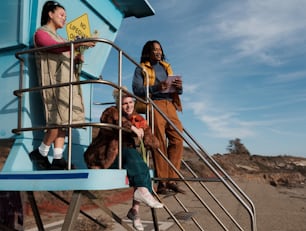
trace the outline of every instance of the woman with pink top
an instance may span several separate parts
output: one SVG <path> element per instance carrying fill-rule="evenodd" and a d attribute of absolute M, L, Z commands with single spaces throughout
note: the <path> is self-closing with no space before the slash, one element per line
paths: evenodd
<path fill-rule="evenodd" d="M 36 65 L 38 72 L 39 84 L 42 86 L 47 86 L 55 84 L 68 83 L 70 80 L 70 46 L 40 51 L 35 54 L 36 61 Z M 59 128 L 49 128 L 46 132 L 40 146 L 29 154 L 35 169 L 39 170 L 58 169 L 67 169 L 67 163 L 63 156 L 65 138 L 66 130 Z M 66 12 L 64 7 L 56 1 L 47 1 L 43 6 L 41 18 L 41 27 L 37 29 L 34 35 L 34 43 L 35 47 L 45 47 L 68 42 L 57 33 L 57 30 L 64 27 L 66 20 Z M 41 94 L 44 106 L 45 118 L 47 126 L 67 125 L 69 121 L 69 86 L 55 88 L 50 88 L 42 90 Z M 84 122 L 84 108 L 80 86 L 78 85 L 73 85 L 72 110 L 72 123 L 80 123 Z M 52 143 L 53 145 L 53 160 L 51 164 L 47 157 Z M 78 46 L 92 47 L 96 44 L 93 42 L 75 44 L 76 49 Z M 75 58 L 75 63 L 83 62 L 80 55 Z M 73 76 L 73 81 L 77 81 L 76 76 Z"/>

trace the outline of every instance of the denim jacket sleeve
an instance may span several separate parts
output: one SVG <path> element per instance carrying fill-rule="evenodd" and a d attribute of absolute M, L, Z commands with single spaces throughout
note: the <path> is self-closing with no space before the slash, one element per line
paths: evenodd
<path fill-rule="evenodd" d="M 139 67 L 138 66 L 135 70 L 134 74 L 133 79 L 132 85 L 133 93 L 137 96 L 143 97 L 146 96 L 146 86 L 144 86 L 144 82 L 143 78 L 142 69 Z M 158 86 L 155 82 L 155 85 L 149 87 L 149 93 L 153 94 L 157 92 L 158 92 Z"/>

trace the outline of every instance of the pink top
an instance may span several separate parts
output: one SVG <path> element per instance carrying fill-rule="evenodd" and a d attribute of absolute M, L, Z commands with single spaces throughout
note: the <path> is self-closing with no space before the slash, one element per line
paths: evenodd
<path fill-rule="evenodd" d="M 38 30 L 37 30 L 34 36 L 34 39 L 36 47 L 42 47 L 55 45 L 64 43 L 66 40 L 58 35 L 55 36 L 59 38 L 63 41 L 58 41 L 53 38 L 47 31 L 40 29 Z M 68 51 L 70 51 L 70 47 L 68 46 L 69 47 L 64 47 L 53 49 L 52 48 L 52 52 L 56 53 L 60 53 Z"/>

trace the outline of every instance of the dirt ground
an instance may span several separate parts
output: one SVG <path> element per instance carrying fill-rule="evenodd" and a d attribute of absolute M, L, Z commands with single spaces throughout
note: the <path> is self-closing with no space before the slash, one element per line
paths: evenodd
<path fill-rule="evenodd" d="M 292 188 L 284 187 L 275 187 L 263 182 L 258 182 L 254 180 L 242 179 L 235 179 L 235 181 L 243 191 L 247 194 L 254 204 L 256 211 L 256 225 L 258 231 L 306 231 L 306 190 L 304 185 Z M 90 200 L 85 196 L 83 196 L 81 209 L 86 213 L 106 226 L 107 227 L 101 227 L 80 213 L 77 222 L 74 227 L 75 231 L 108 230 L 113 230 L 120 231 L 125 229 L 111 218 L 106 212 L 99 208 Z M 131 204 L 132 189 L 126 189 L 124 190 L 118 190 L 99 192 L 100 198 L 107 206 L 126 223 L 131 226 L 131 223 L 126 219 L 126 214 Z M 43 222 L 46 226 L 54 224 L 47 230 L 60 230 L 60 225 L 56 226 L 57 222 L 63 223 L 67 207 L 64 203 L 51 199 L 49 203 L 46 202 L 38 204 Z M 223 230 L 222 227 L 212 223 L 210 216 L 206 211 L 197 212 L 197 208 L 199 203 L 189 191 L 186 195 L 177 194 L 177 196 L 180 200 L 188 202 L 187 206 L 190 211 L 194 209 L 196 218 L 201 221 L 201 224 L 204 230 Z M 230 198 L 225 204 L 227 208 L 237 219 L 239 223 L 246 224 L 242 230 L 251 230 L 249 223 L 250 220 L 243 208 L 236 203 L 234 199 Z M 173 221 L 164 209 L 156 210 L 158 221 L 162 223 L 159 230 L 165 230 L 172 231 L 181 230 Z M 34 231 L 36 226 L 35 221 L 27 200 L 26 194 L 22 193 L 24 203 L 25 215 L 25 223 L 24 228 L 28 231 Z M 154 230 L 151 210 L 142 204 L 141 209 L 141 216 L 146 230 Z M 174 206 L 175 202 L 172 197 L 160 198 L 175 214 L 183 211 L 180 207 Z M 207 183 L 207 185 L 214 189 L 214 193 L 218 198 L 229 197 L 224 194 L 224 189 L 216 183 Z M 180 221 L 184 229 L 190 231 L 195 230 L 199 230 L 190 219 L 182 219 Z M 47 198 L 51 196 L 46 193 L 35 194 L 37 198 L 43 197 Z M 234 225 L 229 225 L 227 230 L 239 230 Z M 191 183 L 192 187 L 199 193 L 198 184 Z M 69 196 L 65 195 L 69 201 Z"/>
<path fill-rule="evenodd" d="M 236 183 L 252 201 L 256 210 L 256 225 L 258 231 L 306 231 L 306 188 L 303 181 L 293 184 L 276 184 L 272 183 L 257 172 L 250 172 L 244 173 L 234 174 L 233 178 Z M 105 211 L 100 208 L 85 196 L 82 196 L 82 204 L 81 208 L 82 212 L 78 215 L 78 219 L 74 227 L 74 231 L 86 231 L 113 230 L 120 231 L 125 229 L 111 218 Z M 50 231 L 61 230 L 67 211 L 67 205 L 56 198 L 48 192 L 34 192 L 34 194 L 45 230 Z M 184 203 L 189 211 L 192 211 L 192 216 L 200 222 L 204 230 L 211 230 L 213 231 L 224 230 L 213 222 L 209 213 L 205 210 L 199 210 L 199 202 L 192 192 L 188 191 L 185 195 L 178 194 L 174 197 L 161 197 L 162 202 L 175 214 L 182 214 L 183 210 L 178 204 L 176 198 Z M 122 189 L 120 190 L 115 190 L 94 192 L 105 205 L 110 210 L 121 218 L 125 224 L 131 226 L 131 222 L 126 219 L 126 214 L 131 205 L 132 189 Z M 251 230 L 250 219 L 243 206 L 237 205 L 236 200 L 224 192 L 224 186 L 220 186 L 220 182 L 205 182 L 205 184 L 224 204 L 234 217 L 236 219 L 243 224 L 243 230 Z M 32 231 L 36 231 L 37 229 L 33 213 L 28 201 L 28 194 L 25 192 L 21 192 L 21 198 L 23 203 L 24 225 L 18 230 Z M 160 223 L 159 230 L 166 230 L 170 231 L 181 230 L 173 221 L 165 209 L 160 209 L 156 211 L 157 218 Z M 141 217 L 146 230 L 154 230 L 151 210 L 142 204 L 141 209 Z M 191 217 L 181 216 L 180 222 L 186 231 L 200 230 L 194 226 Z M 202 193 L 202 186 L 195 182 L 189 183 L 200 195 L 206 204 L 211 202 L 206 193 Z M 0 144 L 0 159 L 3 163 L 6 158 L 7 148 L 5 144 Z M 72 192 L 56 192 L 68 201 L 70 201 Z M 243 163 L 243 169 L 254 171 L 255 167 L 251 164 Z M 228 230 L 232 231 L 240 229 L 230 224 Z M 95 224 L 92 219 L 101 223 L 102 225 Z M 187 189 L 186 185 L 181 183 L 182 187 Z M 230 166 L 238 165 L 230 162 Z M 265 169 L 265 177 L 267 174 L 267 169 Z M 214 204 L 211 208 L 215 209 Z"/>
<path fill-rule="evenodd" d="M 275 187 L 265 183 L 247 180 L 236 179 L 236 182 L 249 197 L 254 204 L 256 211 L 256 223 L 258 231 L 306 231 L 306 190 L 304 186 L 292 188 L 282 187 Z M 82 210 L 105 225 L 107 227 L 101 227 L 80 213 L 78 220 L 75 226 L 75 231 L 106 230 L 125 230 L 101 209 L 96 206 L 89 200 L 85 197 L 82 198 Z M 130 189 L 115 191 L 106 191 L 101 194 L 104 201 L 111 210 L 126 222 L 127 222 L 126 214 L 130 206 L 132 193 Z M 45 225 L 64 220 L 67 206 L 60 202 L 55 206 L 44 202 L 39 205 L 43 222 Z M 165 229 L 159 229 L 172 231 L 181 229 L 168 217 L 170 216 L 162 209 L 157 211 L 157 216 L 159 221 L 168 223 Z M 152 218 L 151 211 L 145 206 L 141 206 L 141 217 L 145 225 L 145 230 L 153 230 Z M 244 213 L 242 208 L 237 206 L 236 203 L 228 203 L 230 209 L 239 222 L 248 223 L 249 217 L 240 215 Z M 27 202 L 25 208 L 27 210 L 25 214 L 25 230 L 34 231 L 35 225 L 34 217 Z M 204 230 L 223 230 L 220 226 L 211 226 L 207 213 L 195 215 L 204 220 L 203 225 Z M 196 208 L 198 203 L 189 192 L 185 195 L 177 195 L 180 199 L 189 201 L 188 209 Z M 186 230 L 200 230 L 191 225 L 191 219 L 183 220 L 180 221 Z M 173 206 L 172 198 L 161 198 L 169 207 Z M 174 207 L 171 212 L 179 212 L 183 210 L 177 207 Z M 37 197 L 50 197 L 45 192 L 44 194 Z M 244 230 L 252 230 L 248 224 Z M 238 230 L 232 226 L 229 226 L 229 230 Z M 205 227 L 205 221 L 207 218 L 207 229 Z M 23 198 L 26 202 L 26 197 L 23 192 Z M 57 229 L 47 229 L 51 231 Z M 217 193 L 216 196 L 222 196 Z M 218 190 L 218 186 L 214 187 Z"/>

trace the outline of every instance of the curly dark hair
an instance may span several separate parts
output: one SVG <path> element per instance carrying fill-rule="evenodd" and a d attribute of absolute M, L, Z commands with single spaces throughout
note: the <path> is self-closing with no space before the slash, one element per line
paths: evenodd
<path fill-rule="evenodd" d="M 154 43 L 155 43 L 159 44 L 161 48 L 162 54 L 161 60 L 164 61 L 166 58 L 162 47 L 159 41 L 155 40 L 150 40 L 152 41 L 147 41 L 145 45 L 143 46 L 140 62 L 142 63 L 148 61 L 150 61 L 150 58 L 154 48 Z"/>
<path fill-rule="evenodd" d="M 46 1 L 44 5 L 42 10 L 41 19 L 41 26 L 43 26 L 47 24 L 50 18 L 49 17 L 49 11 L 54 12 L 55 9 L 59 7 L 65 10 L 65 8 L 59 3 L 55 1 Z"/>

